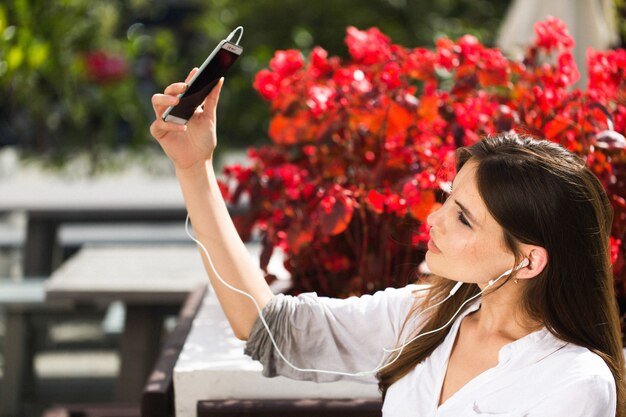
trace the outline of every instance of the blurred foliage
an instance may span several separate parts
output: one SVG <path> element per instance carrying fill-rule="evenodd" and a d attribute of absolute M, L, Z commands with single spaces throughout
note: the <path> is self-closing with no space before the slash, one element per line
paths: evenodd
<path fill-rule="evenodd" d="M 149 136 L 148 127 L 154 117 L 150 103 L 150 96 L 172 82 L 183 79 L 191 67 L 200 65 L 216 43 L 238 25 L 245 27 L 243 39 L 244 53 L 228 75 L 220 106 L 220 147 L 241 147 L 265 141 L 268 119 L 267 105 L 251 87 L 255 73 L 266 65 L 276 49 L 298 49 L 306 54 L 318 44 L 334 55 L 346 56 L 345 30 L 350 24 L 362 29 L 377 26 L 395 42 L 408 46 L 431 46 L 436 38 L 444 34 L 453 38 L 469 32 L 488 46 L 492 43 L 510 0 L 374 0 L 366 2 L 356 0 L 304 2 L 300 0 L 259 0 L 252 2 L 228 0 L 167 1 L 163 0 L 60 0 L 52 2 L 37 0 L 7 0 L 0 7 L 0 104 L 0 145 L 16 144 L 25 151 L 61 163 L 75 151 L 88 151 L 96 170 L 106 151 L 120 149 L 144 150 L 146 144 L 154 145 Z"/>
<path fill-rule="evenodd" d="M 618 27 L 620 38 L 620 44 L 625 46 L 626 42 L 626 0 L 616 0 L 614 1 L 616 8 L 616 15 Z"/>
<path fill-rule="evenodd" d="M 147 129 L 151 116 L 149 98 L 155 87 L 152 74 L 154 68 L 170 68 L 165 59 L 174 42 L 171 32 L 165 28 L 155 28 L 149 36 L 144 34 L 143 26 L 128 17 L 141 14 L 145 6 L 138 2 L 78 0 L 47 2 L 32 0 L 12 0 L 0 6 L 0 87 L 3 93 L 0 97 L 0 145 L 15 144 L 28 155 L 45 156 L 48 161 L 61 165 L 73 151 L 80 151 L 89 155 L 93 169 L 97 169 L 107 151 L 127 147 L 138 149 L 149 140 Z"/>
<path fill-rule="evenodd" d="M 227 78 L 222 98 L 221 119 L 221 147 L 226 143 L 241 145 L 257 143 L 265 139 L 269 121 L 267 104 L 261 100 L 252 88 L 255 73 L 266 66 L 277 49 L 299 49 L 306 56 L 314 46 L 321 46 L 331 54 L 346 57 L 348 53 L 344 42 L 346 28 L 351 25 L 363 29 L 375 26 L 397 43 L 409 46 L 432 46 L 436 38 L 445 34 L 454 38 L 469 32 L 488 45 L 495 41 L 496 32 L 510 2 L 506 0 L 373 0 L 367 1 L 355 0 L 304 2 L 300 0 L 258 0 L 251 3 L 233 0 L 212 0 L 205 16 L 200 16 L 195 20 L 202 33 L 208 33 L 218 39 L 238 25 L 244 26 L 245 32 L 241 43 L 245 48 L 241 59 Z M 203 56 L 198 56 L 195 63 L 202 62 Z"/>

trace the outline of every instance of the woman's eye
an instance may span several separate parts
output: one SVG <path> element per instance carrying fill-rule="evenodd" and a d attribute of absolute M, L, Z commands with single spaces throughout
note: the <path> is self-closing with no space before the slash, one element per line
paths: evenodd
<path fill-rule="evenodd" d="M 462 211 L 459 211 L 458 214 L 458 220 L 466 226 L 471 227 L 470 223 L 469 223 L 464 214 Z"/>

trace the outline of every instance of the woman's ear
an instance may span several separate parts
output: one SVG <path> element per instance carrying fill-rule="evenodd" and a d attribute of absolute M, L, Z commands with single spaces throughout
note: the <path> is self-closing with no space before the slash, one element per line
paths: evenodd
<path fill-rule="evenodd" d="M 541 246 L 531 245 L 522 245 L 522 253 L 526 254 L 526 257 L 529 261 L 527 266 L 518 270 L 514 277 L 516 279 L 532 279 L 539 275 L 544 269 L 548 263 L 549 258 L 547 250 Z"/>

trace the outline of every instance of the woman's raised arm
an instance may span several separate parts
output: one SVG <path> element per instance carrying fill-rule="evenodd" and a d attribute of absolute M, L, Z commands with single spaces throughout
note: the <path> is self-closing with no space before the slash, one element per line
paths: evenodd
<path fill-rule="evenodd" d="M 273 295 L 259 267 L 254 263 L 233 224 L 221 194 L 213 167 L 213 153 L 217 144 L 216 133 L 216 109 L 221 88 L 223 84 L 223 78 L 205 100 L 204 106 L 199 107 L 186 125 L 164 122 L 161 117 L 166 108 L 178 102 L 178 96 L 188 86 L 184 83 L 175 83 L 167 87 L 163 94 L 156 94 L 151 98 L 156 117 L 150 128 L 151 133 L 174 164 L 177 176 L 196 237 L 205 246 L 211 257 L 214 266 L 223 279 L 231 285 L 251 295 L 262 309 Z M 250 299 L 228 288 L 218 280 L 202 251 L 203 263 L 215 292 L 236 336 L 241 339 L 247 339 L 258 314 L 256 307 Z M 188 81 L 198 69 L 194 69 L 187 78 Z"/>

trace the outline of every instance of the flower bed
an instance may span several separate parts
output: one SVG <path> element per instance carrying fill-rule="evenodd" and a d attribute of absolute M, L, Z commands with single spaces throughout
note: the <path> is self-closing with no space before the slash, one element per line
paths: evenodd
<path fill-rule="evenodd" d="M 265 268 L 274 248 L 279 247 L 286 253 L 286 268 L 293 274 L 293 292 L 314 290 L 323 295 L 345 296 L 370 292 L 392 285 L 403 285 L 414 278 L 413 273 L 423 258 L 426 238 L 425 218 L 441 202 L 445 187 L 454 174 L 454 152 L 458 147 L 472 144 L 481 137 L 513 129 L 558 142 L 583 157 L 602 182 L 616 210 L 611 245 L 619 301 L 626 299 L 626 276 L 624 238 L 626 231 L 626 143 L 618 133 L 626 129 L 626 51 L 588 52 L 589 83 L 584 90 L 571 88 L 580 76 L 572 55 L 573 41 L 562 22 L 552 17 L 536 25 L 536 41 L 528 47 L 523 62 L 509 60 L 497 49 L 487 48 L 469 34 L 455 41 L 445 38 L 437 40 L 435 48 L 408 48 L 395 44 L 375 27 L 364 32 L 349 26 L 346 39 L 351 59 L 341 60 L 316 47 L 305 61 L 299 50 L 277 51 L 268 68 L 258 72 L 254 87 L 270 102 L 272 115 L 268 132 L 273 144 L 249 150 L 250 167 L 227 166 L 224 192 L 233 203 L 247 194 L 252 208 L 246 217 L 237 220 L 244 235 L 257 226 L 262 232 L 264 249 L 260 265 Z"/>

